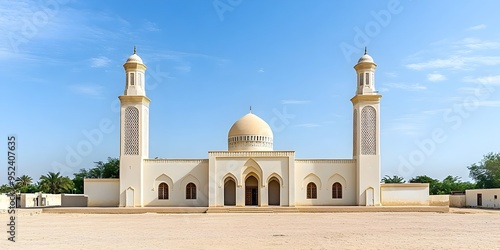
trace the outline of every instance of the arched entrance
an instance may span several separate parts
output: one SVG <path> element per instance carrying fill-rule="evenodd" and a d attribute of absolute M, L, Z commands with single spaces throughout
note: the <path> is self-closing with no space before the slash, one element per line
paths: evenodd
<path fill-rule="evenodd" d="M 126 190 L 125 195 L 126 195 L 125 200 L 125 206 L 128 207 L 134 207 L 134 189 L 130 187 Z"/>
<path fill-rule="evenodd" d="M 275 178 L 274 178 L 270 180 L 268 184 L 268 205 L 279 206 L 280 204 L 280 186 L 279 181 Z"/>
<path fill-rule="evenodd" d="M 256 177 L 254 176 L 250 176 L 246 179 L 245 184 L 245 205 L 249 206 L 254 205 L 258 205 L 258 181 Z"/>
<path fill-rule="evenodd" d="M 235 206 L 236 204 L 236 184 L 234 180 L 232 178 L 228 177 L 229 178 L 226 178 L 224 185 L 224 206 Z"/>

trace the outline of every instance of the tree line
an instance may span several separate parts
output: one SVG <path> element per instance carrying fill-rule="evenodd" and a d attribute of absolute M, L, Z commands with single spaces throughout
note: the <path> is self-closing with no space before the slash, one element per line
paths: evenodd
<path fill-rule="evenodd" d="M 0 188 L 0 193 L 10 193 L 11 191 L 23 193 L 32 193 L 39 192 L 55 194 L 68 193 L 83 194 L 84 190 L 84 178 L 119 178 L 119 162 L 118 158 L 114 158 L 108 157 L 107 162 L 99 161 L 95 163 L 95 167 L 88 169 L 80 169 L 79 172 L 73 174 L 74 176 L 72 179 L 67 176 L 61 176 L 60 172 L 55 173 L 51 172 L 40 177 L 38 182 L 34 182 L 32 176 L 24 175 L 17 177 L 15 183 L 12 185 L 3 184 Z"/>
<path fill-rule="evenodd" d="M 429 193 L 432 195 L 449 194 L 453 191 L 464 191 L 468 189 L 477 189 L 500 188 L 500 153 L 489 153 L 484 156 L 482 160 L 467 167 L 469 170 L 469 176 L 476 182 L 467 182 L 461 181 L 461 178 L 457 176 L 448 176 L 441 181 L 425 175 L 411 178 L 407 183 L 429 183 Z M 403 177 L 395 175 L 391 176 L 385 175 L 380 182 L 387 183 L 406 183 Z"/>
<path fill-rule="evenodd" d="M 51 172 L 40 177 L 38 182 L 34 183 L 32 177 L 25 175 L 16 178 L 16 181 L 13 186 L 7 184 L 0 186 L 0 193 L 8 193 L 13 190 L 17 192 L 26 193 L 42 192 L 55 194 L 64 193 L 71 193 L 82 194 L 84 191 L 84 178 L 119 178 L 119 159 L 108 157 L 107 162 L 100 161 L 96 162 L 94 167 L 89 169 L 81 169 L 76 173 L 72 179 L 66 176 L 61 176 L 59 172 L 55 173 Z M 500 153 L 489 153 L 484 156 L 482 160 L 467 167 L 469 170 L 469 176 L 476 182 L 463 182 L 459 176 L 448 176 L 441 181 L 425 175 L 411 178 L 408 183 L 429 183 L 429 191 L 431 195 L 444 194 L 449 194 L 453 191 L 463 191 L 469 189 L 500 188 Z M 387 183 L 405 183 L 404 177 L 396 176 L 389 176 L 385 175 L 380 182 Z"/>

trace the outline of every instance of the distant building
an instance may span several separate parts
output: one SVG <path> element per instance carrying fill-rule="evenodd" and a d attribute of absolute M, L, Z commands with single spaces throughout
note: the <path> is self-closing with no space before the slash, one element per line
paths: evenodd
<path fill-rule="evenodd" d="M 495 208 L 500 209 L 500 187 L 495 189 L 481 189 L 465 190 L 465 198 L 466 206 L 468 207 L 491 208 Z"/>

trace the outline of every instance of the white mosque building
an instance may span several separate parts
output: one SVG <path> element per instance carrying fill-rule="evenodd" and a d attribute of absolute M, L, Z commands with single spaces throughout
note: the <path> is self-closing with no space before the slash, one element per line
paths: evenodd
<path fill-rule="evenodd" d="M 273 149 L 273 131 L 265 121 L 251 112 L 243 116 L 230 127 L 227 140 L 228 144 L 228 151 L 208 151 L 208 159 L 149 159 L 149 111 L 150 99 L 146 96 L 145 79 L 146 66 L 134 50 L 134 54 L 130 56 L 124 65 L 126 80 L 124 93 L 119 98 L 121 102 L 120 123 L 120 179 L 85 179 L 85 192 L 89 197 L 89 206 L 152 207 L 169 207 L 280 206 L 288 207 L 321 205 L 326 206 L 382 206 L 382 195 L 389 202 L 394 199 L 401 203 L 401 193 L 414 192 L 404 204 L 424 204 L 428 196 L 428 186 L 414 184 L 405 188 L 380 183 L 380 103 L 381 95 L 376 91 L 374 74 L 377 66 L 372 57 L 365 52 L 354 67 L 357 77 L 355 96 L 351 98 L 353 109 L 353 159 L 295 159 L 295 151 L 279 151 Z M 383 191 L 381 185 L 387 185 Z"/>

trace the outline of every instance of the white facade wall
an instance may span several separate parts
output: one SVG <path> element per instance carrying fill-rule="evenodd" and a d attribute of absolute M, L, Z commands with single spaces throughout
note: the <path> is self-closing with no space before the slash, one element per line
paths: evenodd
<path fill-rule="evenodd" d="M 466 190 L 466 206 L 469 207 L 478 207 L 493 208 L 500 209 L 500 188 L 496 188 L 498 189 L 482 189 L 470 190 Z M 481 196 L 481 200 L 482 204 L 480 206 L 478 203 L 478 194 L 482 195 Z"/>
<path fill-rule="evenodd" d="M 46 206 L 60 206 L 61 204 L 61 194 L 52 194 L 40 193 L 36 192 L 38 193 L 24 193 L 20 194 L 20 207 L 23 208 L 35 207 Z"/>
<path fill-rule="evenodd" d="M 26 208 L 39 206 L 41 205 L 41 201 L 39 198 L 39 197 L 38 193 L 23 193 L 21 194 L 20 195 L 20 207 L 22 208 Z M 38 201 L 37 199 L 38 197 Z"/>
<path fill-rule="evenodd" d="M 119 202 L 119 195 L 120 179 L 84 179 L 84 194 L 88 196 L 88 207 L 107 207 L 118 206 Z"/>
<path fill-rule="evenodd" d="M 40 193 L 41 205 L 44 206 L 61 206 L 61 194 L 48 194 L 42 193 L 41 195 Z"/>
<path fill-rule="evenodd" d="M 88 195 L 82 194 L 62 194 L 61 197 L 61 206 L 66 207 L 87 207 L 88 203 Z"/>
<path fill-rule="evenodd" d="M 149 159 L 144 161 L 143 198 L 143 202 L 144 206 L 157 206 L 194 207 L 208 207 L 208 161 L 205 159 L 193 160 L 171 159 Z M 163 182 L 167 183 L 169 190 L 169 195 L 168 199 L 158 199 L 158 186 Z M 186 185 L 193 182 L 196 186 L 196 199 L 186 199 Z"/>
<path fill-rule="evenodd" d="M 230 152 L 222 151 L 220 152 L 210 152 L 210 172 L 211 176 L 209 181 L 211 189 L 210 206 L 224 206 L 224 185 L 226 180 L 230 178 L 236 181 L 236 206 L 245 206 L 245 182 L 249 176 L 254 176 L 258 182 L 258 206 L 268 206 L 268 183 L 273 179 L 277 180 L 280 185 L 279 193 L 280 201 L 280 206 L 288 206 L 293 203 L 293 198 L 290 193 L 290 187 L 293 187 L 293 182 L 291 182 L 289 177 L 293 167 L 293 159 L 294 151 L 242 152 Z"/>
<path fill-rule="evenodd" d="M 10 196 L 8 196 L 5 194 L 0 194 L 0 210 L 7 209 L 9 208 L 10 204 Z"/>
<path fill-rule="evenodd" d="M 405 183 L 403 184 L 380 184 L 381 196 L 381 202 L 383 206 L 429 206 L 429 183 Z"/>
<path fill-rule="evenodd" d="M 429 205 L 432 206 L 449 206 L 450 204 L 450 195 L 430 195 L 429 198 Z"/>
<path fill-rule="evenodd" d="M 456 207 L 461 208 L 466 206 L 466 196 L 464 195 L 450 195 L 449 198 L 449 206 L 452 207 Z"/>
<path fill-rule="evenodd" d="M 295 160 L 295 206 L 321 205 L 356 205 L 356 166 L 354 160 Z M 342 183 L 342 199 L 332 199 L 332 185 L 336 182 Z M 317 189 L 317 199 L 307 199 L 307 184 L 310 182 L 315 182 Z"/>

